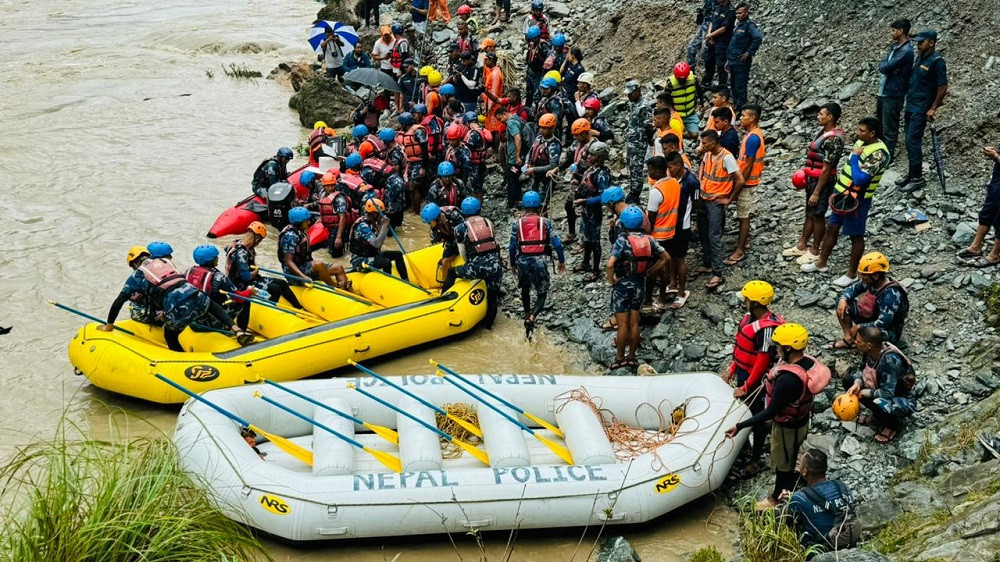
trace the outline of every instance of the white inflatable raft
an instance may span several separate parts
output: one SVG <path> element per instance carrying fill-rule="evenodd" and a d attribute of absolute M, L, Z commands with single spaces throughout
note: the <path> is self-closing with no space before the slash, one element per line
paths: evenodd
<path fill-rule="evenodd" d="M 490 467 L 464 452 L 461 458 L 444 459 L 438 435 L 347 387 L 349 382 L 434 424 L 434 412 L 383 383 L 368 377 L 294 382 L 287 387 L 369 422 L 399 430 L 399 447 L 359 426 L 270 385 L 236 387 L 207 392 L 203 397 L 268 432 L 288 438 L 314 452 L 312 468 L 265 441 L 258 447 L 268 455 L 263 461 L 242 438 L 237 424 L 204 404 L 189 400 L 181 411 L 174 438 L 186 470 L 204 484 L 214 503 L 232 518 L 277 536 L 298 541 L 522 528 L 543 528 L 644 522 L 664 514 L 720 487 L 747 436 L 744 431 L 733 441 L 725 441 L 724 430 L 750 415 L 717 375 L 704 373 L 641 377 L 601 377 L 533 375 L 481 375 L 469 377 L 525 411 L 559 427 L 565 438 L 539 429 L 539 434 L 569 449 L 575 464 L 568 465 L 537 439 L 432 374 L 398 377 L 391 379 L 434 405 L 465 402 L 476 408 Z M 677 405 L 686 404 L 687 416 L 671 441 L 630 460 L 618 459 L 596 413 L 584 402 L 566 400 L 567 393 L 581 388 L 619 420 L 655 433 Z M 400 456 L 403 472 L 392 472 L 366 453 L 252 395 L 256 391 L 353 438 L 368 447 Z M 501 409 L 534 429 L 539 425 L 501 405 Z"/>

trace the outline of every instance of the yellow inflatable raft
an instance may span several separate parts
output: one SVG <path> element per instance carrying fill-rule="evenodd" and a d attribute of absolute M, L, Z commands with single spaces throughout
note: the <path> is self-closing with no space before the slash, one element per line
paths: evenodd
<path fill-rule="evenodd" d="M 187 396 L 153 377 L 157 372 L 185 387 L 198 392 L 256 382 L 260 376 L 279 381 L 295 380 L 346 366 L 349 359 L 360 361 L 467 332 L 482 320 L 486 311 L 486 284 L 481 280 L 460 280 L 442 296 L 436 274 L 442 248 L 438 245 L 407 254 L 410 278 L 421 285 L 412 285 L 400 279 L 374 272 L 349 272 L 353 284 L 352 295 L 335 294 L 315 287 L 292 287 L 308 314 L 292 315 L 264 306 L 252 305 L 249 328 L 258 335 L 257 342 L 241 348 L 232 337 L 220 333 L 184 331 L 179 340 L 188 352 L 173 352 L 166 347 L 161 328 L 129 320 L 116 324 L 136 334 L 98 331 L 96 322 L 83 326 L 71 341 L 67 354 L 75 369 L 99 388 L 157 403 L 183 403 Z"/>

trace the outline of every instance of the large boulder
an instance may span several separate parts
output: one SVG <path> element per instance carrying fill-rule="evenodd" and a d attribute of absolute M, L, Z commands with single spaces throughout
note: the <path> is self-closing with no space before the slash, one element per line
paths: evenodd
<path fill-rule="evenodd" d="M 354 27 L 358 29 L 361 23 L 360 12 L 363 3 L 356 0 L 328 0 L 325 6 L 318 11 L 316 20 L 338 21 Z"/>
<path fill-rule="evenodd" d="M 351 125 L 353 112 L 359 103 L 358 99 L 344 89 L 336 80 L 328 79 L 324 76 L 316 75 L 301 84 L 300 90 L 289 99 L 289 107 L 299 113 L 300 123 L 305 127 L 311 128 L 316 121 L 324 121 L 331 127 L 338 128 Z"/>
<path fill-rule="evenodd" d="M 281 63 L 274 69 L 270 73 L 267 78 L 274 80 L 282 85 L 289 86 L 295 91 L 299 91 L 304 83 L 315 76 L 316 72 L 311 64 L 306 62 L 299 62 L 297 63 Z"/>

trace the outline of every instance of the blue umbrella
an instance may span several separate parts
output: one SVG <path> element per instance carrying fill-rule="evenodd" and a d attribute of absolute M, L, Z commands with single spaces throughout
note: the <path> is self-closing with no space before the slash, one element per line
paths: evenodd
<path fill-rule="evenodd" d="M 347 25 L 340 22 L 321 20 L 316 22 L 310 31 L 309 43 L 317 54 L 322 54 L 321 44 L 325 37 L 326 30 L 330 29 L 343 40 L 342 52 L 345 56 L 351 51 L 359 39 L 357 32 L 353 26 Z"/>

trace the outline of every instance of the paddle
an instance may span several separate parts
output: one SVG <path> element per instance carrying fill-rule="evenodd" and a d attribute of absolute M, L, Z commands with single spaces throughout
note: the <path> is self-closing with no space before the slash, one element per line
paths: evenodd
<path fill-rule="evenodd" d="M 283 437 L 269 433 L 217 405 L 205 398 L 157 373 L 155 377 L 193 398 L 205 404 L 245 428 L 255 432 L 272 442 L 280 449 L 297 459 L 312 467 L 313 463 L 313 453 L 307 449 Z"/>
<path fill-rule="evenodd" d="M 276 382 L 266 379 L 261 378 L 260 381 L 278 388 L 290 394 L 324 409 L 369 429 L 384 439 L 396 445 L 399 445 L 399 437 L 397 432 L 390 428 L 369 423 L 314 399 Z"/>
<path fill-rule="evenodd" d="M 303 282 L 306 287 L 318 289 L 327 292 L 339 295 L 370 307 L 373 303 L 369 300 L 344 290 L 336 288 L 321 282 L 276 270 L 272 270 L 255 266 L 251 266 L 252 269 L 256 269 L 260 271 L 277 275 L 281 275 L 287 278 Z"/>
<path fill-rule="evenodd" d="M 233 299 L 237 299 L 250 302 L 295 316 L 305 320 L 324 322 L 326 321 L 305 310 L 299 310 L 282 306 L 278 304 L 265 299 L 261 299 L 257 297 L 249 296 L 244 296 L 220 290 L 220 293 Z"/>
<path fill-rule="evenodd" d="M 435 433 L 450 442 L 455 444 L 488 466 L 489 466 L 489 459 L 486 453 L 480 449 L 466 442 L 462 441 L 432 425 L 362 389 L 357 387 L 352 383 L 348 383 L 348 388 L 355 390 L 382 405 L 403 415 Z"/>
<path fill-rule="evenodd" d="M 417 289 L 428 295 L 432 294 L 430 291 L 422 287 L 407 280 L 397 277 L 385 272 L 380 269 L 372 267 L 366 263 L 362 265 L 365 271 L 374 272 L 398 281 Z"/>
<path fill-rule="evenodd" d="M 445 416 L 458 424 L 468 431 L 481 438 L 483 437 L 481 429 L 467 421 L 453 415 L 430 403 L 413 393 L 403 388 L 384 377 L 348 358 L 348 363 L 356 367 L 360 370 L 366 373 L 416 400 L 425 406 L 432 409 L 437 413 Z"/>
<path fill-rule="evenodd" d="M 452 379 L 446 378 L 443 371 L 437 370 L 436 374 L 463 392 L 494 411 L 509 421 L 530 434 L 545 445 L 557 455 L 570 465 L 574 464 L 571 454 L 567 448 L 544 437 L 514 418 L 470 391 Z"/>
<path fill-rule="evenodd" d="M 394 472 L 402 472 L 402 465 L 401 461 L 397 456 L 378 450 L 372 449 L 349 437 L 277 402 L 263 395 L 259 392 L 254 392 L 253 396 L 259 398 L 272 405 L 288 413 L 332 434 L 342 440 L 370 454 L 379 462 Z"/>
<path fill-rule="evenodd" d="M 564 436 L 560 429 L 533 415 L 497 395 L 481 385 L 475 383 L 451 369 L 430 358 L 430 363 L 434 366 L 439 368 L 446 373 L 455 377 L 470 386 L 486 394 L 499 402 L 521 414 L 562 438 Z"/>
<path fill-rule="evenodd" d="M 49 303 L 54 306 L 61 309 L 80 316 L 84 318 L 98 323 L 103 326 L 106 322 L 98 318 L 66 305 L 61 304 L 50 300 Z M 114 329 L 129 335 L 135 336 L 135 333 L 129 330 L 112 324 Z"/>
<path fill-rule="evenodd" d="M 403 257 L 404 261 L 407 265 L 408 272 L 411 272 L 415 277 L 419 277 L 419 273 L 408 258 L 408 253 L 391 224 L 389 224 L 388 227 L 391 234 L 399 247 Z M 386 216 L 384 212 L 380 210 L 379 213 L 384 219 Z"/>

